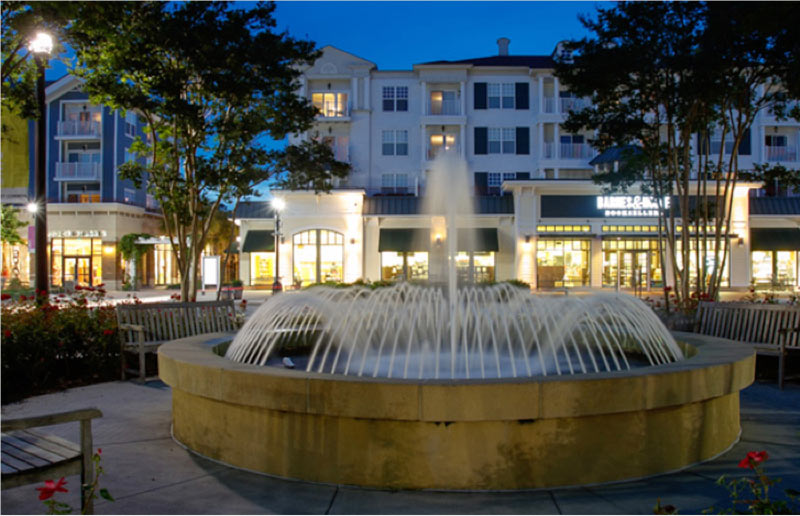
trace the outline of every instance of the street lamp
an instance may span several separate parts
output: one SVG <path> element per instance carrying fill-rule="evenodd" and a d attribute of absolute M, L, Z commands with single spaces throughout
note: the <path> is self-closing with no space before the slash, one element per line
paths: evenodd
<path fill-rule="evenodd" d="M 34 56 L 37 68 L 37 94 L 38 114 L 36 125 L 35 154 L 36 158 L 34 184 L 35 202 L 36 206 L 35 219 L 35 284 L 37 303 L 42 304 L 49 298 L 49 271 L 47 259 L 47 231 L 46 208 L 46 122 L 45 89 L 45 63 L 48 58 L 53 47 L 52 36 L 40 31 L 30 42 L 28 49 Z"/>
<path fill-rule="evenodd" d="M 274 247 L 275 249 L 275 276 L 272 288 L 273 294 L 280 293 L 283 289 L 280 280 L 280 253 L 281 221 L 280 216 L 281 212 L 285 207 L 285 201 L 281 198 L 275 197 L 272 201 L 272 206 L 275 213 Z"/>

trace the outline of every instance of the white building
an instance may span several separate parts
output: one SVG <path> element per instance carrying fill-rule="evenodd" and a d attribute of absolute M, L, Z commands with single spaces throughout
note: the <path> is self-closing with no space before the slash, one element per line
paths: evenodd
<path fill-rule="evenodd" d="M 615 209 L 601 208 L 603 193 L 590 179 L 596 152 L 588 145 L 589 133 L 570 134 L 560 127 L 569 110 L 582 108 L 587 101 L 569 94 L 554 75 L 552 56 L 510 55 L 508 39 L 500 38 L 496 55 L 481 58 L 423 63 L 403 71 L 380 71 L 376 64 L 333 47 L 323 47 L 323 55 L 304 73 L 299 92 L 321 110 L 315 130 L 294 138 L 321 138 L 332 146 L 338 159 L 351 163 L 353 173 L 330 194 L 307 192 L 276 192 L 288 205 L 281 216 L 280 274 L 283 285 L 328 281 L 434 279 L 442 251 L 441 232 L 431 216 L 420 212 L 433 159 L 442 149 L 458 152 L 467 162 L 479 212 L 469 224 L 478 230 L 473 249 L 463 249 L 457 258 L 461 277 L 475 281 L 521 279 L 538 288 L 567 287 L 606 288 L 656 287 L 662 284 L 653 234 L 657 221 L 636 191 L 609 201 Z M 729 287 L 746 287 L 755 282 L 796 285 L 800 239 L 800 198 L 751 198 L 749 191 L 759 185 L 741 184 L 736 190 L 730 263 L 726 268 Z M 237 214 L 242 234 L 240 277 L 247 286 L 272 285 L 275 262 L 272 212 L 265 202 L 244 205 Z M 764 111 L 740 148 L 740 168 L 749 168 L 754 163 L 779 161 L 789 167 L 800 167 L 800 124 L 778 120 Z"/>

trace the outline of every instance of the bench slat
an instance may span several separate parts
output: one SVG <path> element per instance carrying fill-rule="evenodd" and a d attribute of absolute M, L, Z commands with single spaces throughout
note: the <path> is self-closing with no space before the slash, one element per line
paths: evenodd
<path fill-rule="evenodd" d="M 0 452 L 0 456 L 2 457 L 2 463 L 17 470 L 18 471 L 22 471 L 35 468 L 39 465 L 29 463 L 10 454 L 4 449 Z"/>
<path fill-rule="evenodd" d="M 45 448 L 39 447 L 32 443 L 18 437 L 13 433 L 9 434 L 3 434 L 2 439 L 3 446 L 9 445 L 9 449 L 12 447 L 23 451 L 29 454 L 40 458 L 51 463 L 59 462 L 67 457 L 56 454 Z M 8 452 L 13 454 L 11 451 Z"/>
<path fill-rule="evenodd" d="M 17 435 L 21 438 L 27 440 L 35 445 L 49 450 L 65 457 L 68 457 L 81 451 L 79 445 L 67 440 L 54 435 L 38 431 L 38 430 L 29 429 Z"/>
<path fill-rule="evenodd" d="M 53 461 L 45 459 L 37 455 L 28 452 L 24 450 L 11 445 L 8 441 L 4 439 L 2 449 L 4 460 L 8 457 L 12 457 L 17 460 L 21 461 L 30 465 L 29 468 L 23 468 L 26 469 L 51 465 L 55 462 L 60 462 L 60 458 Z"/>

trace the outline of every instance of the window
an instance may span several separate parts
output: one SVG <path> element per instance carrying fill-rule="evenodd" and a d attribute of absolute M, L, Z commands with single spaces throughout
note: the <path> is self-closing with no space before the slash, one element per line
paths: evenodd
<path fill-rule="evenodd" d="M 428 280 L 428 252 L 402 252 L 386 251 L 381 253 L 381 279 L 384 281 L 413 280 Z"/>
<path fill-rule="evenodd" d="M 488 104 L 488 108 L 493 109 L 515 109 L 515 83 L 488 83 L 487 88 Z"/>
<path fill-rule="evenodd" d="M 786 135 L 777 135 L 773 134 L 771 135 L 765 135 L 765 145 L 769 147 L 787 147 L 787 139 Z"/>
<path fill-rule="evenodd" d="M 516 173 L 513 172 L 509 173 L 487 173 L 487 195 L 499 195 L 502 193 L 501 190 L 502 182 L 509 180 L 516 180 Z"/>
<path fill-rule="evenodd" d="M 135 112 L 127 111 L 125 119 L 125 134 L 130 137 L 136 137 L 137 121 L 137 116 Z"/>
<path fill-rule="evenodd" d="M 137 159 L 137 155 L 133 152 L 130 151 L 130 149 L 125 149 L 124 154 L 124 162 L 135 162 Z"/>
<path fill-rule="evenodd" d="M 488 128 L 488 154 L 514 154 L 516 151 L 516 128 Z"/>
<path fill-rule="evenodd" d="M 408 175 L 399 173 L 390 173 L 386 174 L 382 174 L 381 193 L 388 194 L 404 194 L 408 192 Z"/>
<path fill-rule="evenodd" d="M 331 118 L 345 117 L 349 115 L 347 107 L 348 102 L 347 93 L 312 93 L 312 103 L 318 110 L 321 116 Z"/>
<path fill-rule="evenodd" d="M 136 194 L 136 190 L 128 188 L 124 188 L 124 194 L 123 201 L 126 203 L 134 203 L 136 199 L 135 200 Z"/>
<path fill-rule="evenodd" d="M 342 233 L 320 229 L 314 229 L 293 235 L 293 250 L 292 257 L 294 264 L 293 276 L 295 285 L 301 285 L 305 286 L 317 282 L 339 282 L 343 280 L 343 262 L 344 240 Z"/>
<path fill-rule="evenodd" d="M 408 130 L 384 130 L 382 133 L 382 155 L 387 156 L 395 155 L 402 156 L 408 156 Z"/>
<path fill-rule="evenodd" d="M 383 106 L 383 111 L 408 111 L 408 86 L 388 86 L 382 88 Z"/>
<path fill-rule="evenodd" d="M 458 115 L 460 111 L 456 91 L 442 90 L 438 90 L 434 91 L 431 91 L 429 113 L 433 115 Z"/>

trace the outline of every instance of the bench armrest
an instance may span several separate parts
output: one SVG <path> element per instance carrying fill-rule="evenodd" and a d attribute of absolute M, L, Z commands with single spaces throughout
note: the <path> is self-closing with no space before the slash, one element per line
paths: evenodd
<path fill-rule="evenodd" d="M 3 418 L 1 426 L 3 432 L 37 427 L 54 425 L 68 422 L 90 420 L 94 418 L 102 417 L 102 413 L 99 409 L 93 408 L 75 410 L 38 416 L 11 419 Z"/>

